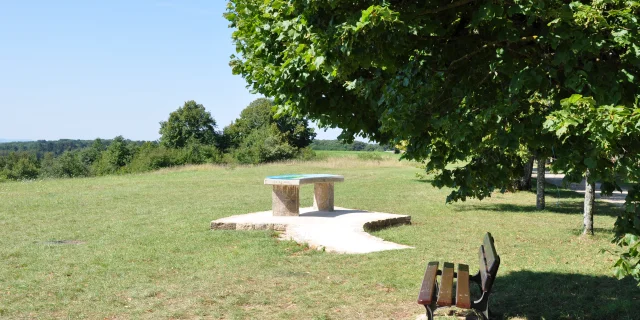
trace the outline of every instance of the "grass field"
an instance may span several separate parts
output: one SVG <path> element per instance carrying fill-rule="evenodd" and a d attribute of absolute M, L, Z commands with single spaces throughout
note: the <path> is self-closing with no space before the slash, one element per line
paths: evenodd
<path fill-rule="evenodd" d="M 640 291 L 632 282 L 612 279 L 609 268 L 615 258 L 599 250 L 615 248 L 609 241 L 617 209 L 599 202 L 595 219 L 596 237 L 580 238 L 582 197 L 572 192 L 551 190 L 547 196 L 548 211 L 536 212 L 534 193 L 498 194 L 486 200 L 445 205 L 446 190 L 435 189 L 428 183 L 415 179 L 416 165 L 391 159 L 372 161 L 351 156 L 333 157 L 330 152 L 326 158 L 315 162 L 270 164 L 262 166 L 229 168 L 200 166 L 142 174 L 94 178 L 1 183 L 0 192 L 0 318 L 9 319 L 413 319 L 424 310 L 415 302 L 426 263 L 433 260 L 468 263 L 472 269 L 477 269 L 477 248 L 485 231 L 493 233 L 502 262 L 490 305 L 506 319 L 639 319 Z M 336 206 L 412 215 L 412 225 L 381 230 L 374 234 L 387 240 L 416 247 L 412 249 L 361 255 L 341 255 L 316 251 L 291 242 L 280 242 L 272 231 L 209 231 L 209 222 L 220 217 L 270 209 L 271 188 L 262 184 L 264 176 L 289 173 L 332 173 L 345 175 L 345 182 L 335 185 Z M 301 193 L 302 205 L 312 205 L 312 186 L 304 186 Z M 54 241 L 72 240 L 64 245 Z"/>
<path fill-rule="evenodd" d="M 390 152 L 368 151 L 331 151 L 319 150 L 315 151 L 318 157 L 323 160 L 329 158 L 350 158 L 369 159 L 374 157 L 378 158 L 382 158 L 384 160 L 395 159 L 399 159 L 401 155 Z"/>

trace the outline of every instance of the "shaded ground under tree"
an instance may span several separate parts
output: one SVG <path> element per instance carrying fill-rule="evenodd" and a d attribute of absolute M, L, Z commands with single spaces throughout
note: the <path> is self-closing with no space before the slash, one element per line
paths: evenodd
<path fill-rule="evenodd" d="M 640 290 L 631 279 L 619 281 L 612 277 L 577 274 L 568 274 L 522 270 L 503 275 L 498 275 L 495 284 L 492 304 L 498 315 L 498 319 L 506 319 L 516 317 L 530 319 L 640 319 L 640 313 L 637 308 L 640 304 Z"/>

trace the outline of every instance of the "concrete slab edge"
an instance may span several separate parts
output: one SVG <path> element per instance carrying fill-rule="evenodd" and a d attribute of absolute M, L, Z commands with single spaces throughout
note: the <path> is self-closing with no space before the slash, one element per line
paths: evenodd
<path fill-rule="evenodd" d="M 217 220 L 211 221 L 210 228 L 213 230 L 271 230 L 285 232 L 287 228 L 288 224 L 260 223 L 246 223 L 224 222 L 220 222 Z M 363 229 L 368 232 L 377 231 L 385 228 L 403 225 L 411 225 L 411 216 L 402 216 L 396 218 L 384 219 L 367 222 L 363 225 Z"/>
<path fill-rule="evenodd" d="M 285 232 L 287 228 L 287 224 L 262 223 L 245 223 L 223 222 L 218 222 L 215 220 L 211 222 L 211 229 L 214 230 L 272 230 L 276 231 Z"/>
<path fill-rule="evenodd" d="M 411 216 L 400 216 L 402 217 L 390 218 L 368 222 L 363 225 L 363 229 L 368 232 L 377 231 L 385 228 L 402 225 L 411 225 Z"/>

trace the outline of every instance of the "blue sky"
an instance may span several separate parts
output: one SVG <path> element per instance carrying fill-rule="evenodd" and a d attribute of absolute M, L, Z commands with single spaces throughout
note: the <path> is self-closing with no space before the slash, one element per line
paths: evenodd
<path fill-rule="evenodd" d="M 136 140 L 154 140 L 158 138 L 159 122 L 167 119 L 169 114 L 188 100 L 194 100 L 204 105 L 217 121 L 219 129 L 229 124 L 256 96 L 249 93 L 242 78 L 232 75 L 228 63 L 230 55 L 235 52 L 230 37 L 232 31 L 222 16 L 226 5 L 224 0 L 181 1 L 126 0 L 94 1 L 24 1 L 0 1 L 0 138 L 33 140 L 40 139 L 54 140 L 64 138 L 78 139 L 111 138 L 119 135 Z M 334 139 L 339 130 L 317 130 L 320 139 Z"/>

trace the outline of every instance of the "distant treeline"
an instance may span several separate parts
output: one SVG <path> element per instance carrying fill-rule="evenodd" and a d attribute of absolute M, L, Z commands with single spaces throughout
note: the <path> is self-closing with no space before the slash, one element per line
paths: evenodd
<path fill-rule="evenodd" d="M 14 143 L 23 148 L 18 151 L 10 151 L 5 155 L 0 156 L 0 181 L 7 180 L 17 180 L 43 178 L 63 178 L 96 176 L 120 173 L 144 172 L 161 168 L 188 164 L 213 163 L 222 161 L 222 154 L 213 145 L 203 145 L 195 141 L 191 141 L 183 148 L 170 148 L 162 146 L 157 142 L 146 142 L 126 140 L 121 135 L 112 140 L 104 140 L 98 139 L 89 141 L 77 140 L 51 141 L 47 144 L 29 143 Z M 42 150 L 38 146 L 52 148 Z"/>
<path fill-rule="evenodd" d="M 216 130 L 216 122 L 204 106 L 193 101 L 189 101 L 170 114 L 169 119 L 160 123 L 160 140 L 151 142 L 132 141 L 119 136 L 111 140 L 72 140 L 16 142 L 0 143 L 0 181 L 45 178 L 85 177 L 150 171 L 161 168 L 193 164 L 213 163 L 224 164 L 256 164 L 293 159 L 309 160 L 315 158 L 315 153 L 308 147 L 315 137 L 315 133 L 306 120 L 289 116 L 274 117 L 273 101 L 261 98 L 256 100 L 243 110 L 240 117 L 221 131 Z"/>
<path fill-rule="evenodd" d="M 392 146 L 383 145 L 366 143 L 358 141 L 354 141 L 353 143 L 345 143 L 339 140 L 314 140 L 310 146 L 313 150 L 345 151 L 382 151 L 395 150 Z"/>
<path fill-rule="evenodd" d="M 255 164 L 292 159 L 308 160 L 315 158 L 314 150 L 359 151 L 393 151 L 393 147 L 361 142 L 345 143 L 338 140 L 314 140 L 315 133 L 306 120 L 287 116 L 274 117 L 275 113 L 272 100 L 261 98 L 256 100 L 243 110 L 240 117 L 221 131 L 216 130 L 216 123 L 210 113 L 194 101 L 189 101 L 172 113 L 167 121 L 161 122 L 159 141 L 132 141 L 119 136 L 109 140 L 80 140 L 66 139 L 54 141 L 33 141 L 0 143 L 0 181 L 45 178 L 59 178 L 82 177 L 151 171 L 161 168 L 193 164 L 211 163 L 226 164 Z"/>
<path fill-rule="evenodd" d="M 85 140 L 61 139 L 51 141 L 43 140 L 33 141 L 0 143 L 0 157 L 5 157 L 14 152 L 25 152 L 34 154 L 38 158 L 43 158 L 47 153 L 51 153 L 55 156 L 58 156 L 67 151 L 72 151 L 90 147 L 94 142 L 94 140 Z M 108 140 L 100 140 L 103 146 L 108 147 L 113 140 L 106 139 Z M 145 141 L 131 141 L 133 144 L 142 145 Z"/>

